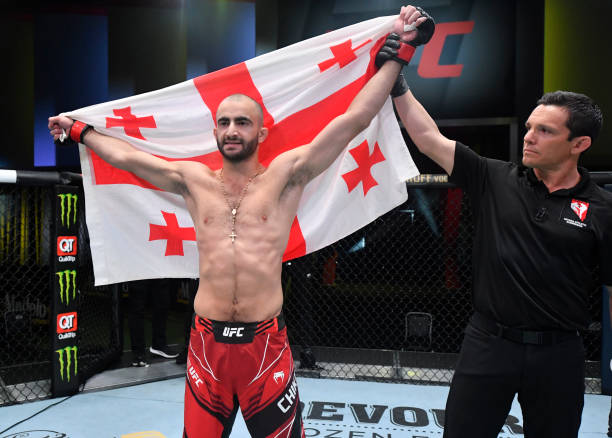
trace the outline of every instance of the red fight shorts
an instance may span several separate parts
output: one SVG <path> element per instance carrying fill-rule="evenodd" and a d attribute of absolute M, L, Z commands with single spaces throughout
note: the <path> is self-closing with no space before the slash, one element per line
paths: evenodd
<path fill-rule="evenodd" d="M 276 318 L 256 323 L 218 322 L 196 316 L 192 325 L 188 356 L 184 411 L 184 438 L 200 438 L 229 437 L 239 406 L 251 437 L 304 438 L 301 411 L 292 355 L 289 347 L 283 314 Z"/>

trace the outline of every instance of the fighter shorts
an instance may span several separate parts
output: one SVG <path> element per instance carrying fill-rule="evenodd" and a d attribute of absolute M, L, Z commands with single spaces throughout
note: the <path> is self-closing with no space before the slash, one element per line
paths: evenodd
<path fill-rule="evenodd" d="M 184 438 L 200 438 L 229 437 L 239 406 L 251 437 L 304 438 L 300 404 L 291 351 L 289 347 L 283 314 L 276 318 L 257 323 L 219 322 L 195 316 L 191 331 L 187 365 L 184 414 Z"/>

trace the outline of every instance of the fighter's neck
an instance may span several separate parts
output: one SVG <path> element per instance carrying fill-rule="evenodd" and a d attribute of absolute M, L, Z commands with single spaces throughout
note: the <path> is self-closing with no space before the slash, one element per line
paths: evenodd
<path fill-rule="evenodd" d="M 261 173 L 265 170 L 264 166 L 254 157 L 254 159 L 245 160 L 237 163 L 226 160 L 223 161 L 223 165 L 221 170 L 224 178 L 227 179 L 247 179 Z"/>

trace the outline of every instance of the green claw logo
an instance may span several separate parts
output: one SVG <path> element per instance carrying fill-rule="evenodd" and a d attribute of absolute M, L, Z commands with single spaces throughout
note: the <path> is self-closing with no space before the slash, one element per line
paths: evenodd
<path fill-rule="evenodd" d="M 73 301 L 76 297 L 76 270 L 65 270 L 63 271 L 56 272 L 56 276 L 58 277 L 60 292 L 60 300 L 62 304 L 69 305 L 71 291 Z M 67 301 L 64 304 L 64 295 Z"/>
<path fill-rule="evenodd" d="M 60 372 L 61 380 L 64 381 L 64 365 L 66 365 L 66 378 L 68 382 L 70 382 L 71 374 L 71 366 L 74 361 L 74 365 L 73 369 L 75 378 L 78 373 L 78 362 L 77 358 L 78 346 L 69 346 L 55 351 L 59 356 Z M 66 360 L 64 362 L 64 355 Z"/>
<path fill-rule="evenodd" d="M 76 216 L 77 210 L 78 194 L 60 194 L 56 195 L 60 198 L 61 216 L 61 221 L 63 226 L 68 227 L 76 223 Z"/>

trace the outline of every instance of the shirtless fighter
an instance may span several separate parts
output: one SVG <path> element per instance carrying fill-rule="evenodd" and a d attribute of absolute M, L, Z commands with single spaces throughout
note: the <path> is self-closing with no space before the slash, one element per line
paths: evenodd
<path fill-rule="evenodd" d="M 395 62 L 386 62 L 354 99 L 347 111 L 330 122 L 311 143 L 279 155 L 265 168 L 258 162 L 258 145 L 265 140 L 268 130 L 263 124 L 263 113 L 258 103 L 249 97 L 237 94 L 225 98 L 218 107 L 214 132 L 224 162 L 220 171 L 213 171 L 201 163 L 186 161 L 169 162 L 134 148 L 124 141 L 98 133 L 89 126 L 64 116 L 49 117 L 50 134 L 57 140 L 65 129 L 70 138 L 85 145 L 114 167 L 130 171 L 160 188 L 183 196 L 196 229 L 200 280 L 194 306 L 195 313 L 188 356 L 184 414 L 184 438 L 229 436 L 239 405 L 251 436 L 260 437 L 304 437 L 296 380 L 282 312 L 281 260 L 305 185 L 332 164 L 351 139 L 368 126 L 387 98 L 403 63 L 407 62 L 414 51 L 413 46 L 404 43 L 406 55 L 395 56 Z M 407 43 L 417 44 L 427 42 L 433 32 L 433 21 L 413 6 L 402 7 L 393 29 Z M 428 25 L 413 29 L 427 21 Z"/>

